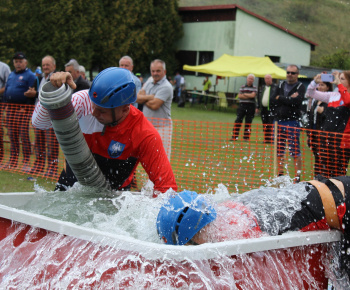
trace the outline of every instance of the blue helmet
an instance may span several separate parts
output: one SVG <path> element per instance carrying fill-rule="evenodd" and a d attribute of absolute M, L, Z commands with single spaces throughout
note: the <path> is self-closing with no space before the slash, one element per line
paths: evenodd
<path fill-rule="evenodd" d="M 111 67 L 104 70 L 97 75 L 93 82 L 89 91 L 89 96 L 92 102 L 98 106 L 105 108 L 113 108 L 121 106 L 126 104 L 130 104 L 135 102 L 137 97 L 136 94 L 136 87 L 132 75 L 130 71 L 126 69 L 114 67 Z"/>
<path fill-rule="evenodd" d="M 187 190 L 171 196 L 161 208 L 158 214 L 157 221 L 157 230 L 160 237 L 166 244 L 177 245 L 183 245 L 189 242 L 197 232 L 216 218 L 216 211 L 212 206 L 208 204 L 203 195 L 192 192 Z"/>

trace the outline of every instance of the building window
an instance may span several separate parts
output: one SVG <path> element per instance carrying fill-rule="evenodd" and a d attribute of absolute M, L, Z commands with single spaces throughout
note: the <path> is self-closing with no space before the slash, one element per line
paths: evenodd
<path fill-rule="evenodd" d="M 281 62 L 280 61 L 280 56 L 276 56 L 264 55 L 270 58 L 272 62 L 277 63 Z"/>
<path fill-rule="evenodd" d="M 199 51 L 198 65 L 200 65 L 208 63 L 213 61 L 214 53 L 213 51 Z M 198 76 L 206 76 L 204 75 L 212 76 L 207 74 L 202 73 L 198 73 Z"/>
<path fill-rule="evenodd" d="M 183 65 L 187 65 L 194 66 L 196 65 L 197 55 L 197 51 L 186 51 L 182 50 L 177 52 L 176 57 L 179 65 L 178 69 L 181 74 L 192 75 L 196 75 L 196 72 L 188 71 L 183 71 Z"/>

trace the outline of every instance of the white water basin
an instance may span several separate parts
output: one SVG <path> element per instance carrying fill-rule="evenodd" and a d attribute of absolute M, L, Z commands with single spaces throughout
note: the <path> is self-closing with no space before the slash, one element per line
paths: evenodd
<path fill-rule="evenodd" d="M 189 259 L 194 260 L 212 259 L 220 255 L 224 255 L 229 256 L 271 250 L 325 243 L 340 241 L 341 235 L 339 231 L 292 232 L 277 236 L 267 237 L 245 240 L 228 241 L 219 243 L 209 244 L 209 243 L 194 247 L 178 246 L 171 246 L 143 241 L 128 237 L 81 226 L 68 222 L 55 219 L 15 208 L 15 207 L 23 205 L 30 201 L 35 194 L 34 192 L 27 192 L 23 193 L 0 193 L 0 217 L 32 226 L 70 236 L 84 240 L 107 245 L 113 248 L 129 251 L 136 251 L 146 258 L 151 259 L 167 258 L 177 260 Z"/>

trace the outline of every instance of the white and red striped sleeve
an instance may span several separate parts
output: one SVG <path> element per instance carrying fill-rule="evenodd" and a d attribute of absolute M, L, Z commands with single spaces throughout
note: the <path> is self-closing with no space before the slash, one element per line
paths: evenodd
<path fill-rule="evenodd" d="M 82 90 L 72 95 L 72 103 L 77 115 L 78 120 L 79 119 L 84 116 L 88 115 L 92 113 L 92 107 L 90 99 L 88 94 L 88 90 Z M 51 121 L 48 110 L 42 106 L 40 102 L 38 102 L 33 113 L 32 118 L 32 126 L 38 129 L 44 130 L 48 129 L 52 127 Z"/>
<path fill-rule="evenodd" d="M 47 109 L 42 106 L 40 102 L 38 102 L 35 107 L 35 109 L 32 116 L 32 123 L 33 127 L 38 129 L 45 130 L 51 128 L 52 126 L 48 111 Z"/>
<path fill-rule="evenodd" d="M 91 101 L 89 97 L 88 90 L 81 90 L 83 91 L 78 91 L 78 92 L 72 95 L 72 103 L 77 115 L 78 120 L 79 119 L 84 116 L 92 114 L 92 106 Z"/>

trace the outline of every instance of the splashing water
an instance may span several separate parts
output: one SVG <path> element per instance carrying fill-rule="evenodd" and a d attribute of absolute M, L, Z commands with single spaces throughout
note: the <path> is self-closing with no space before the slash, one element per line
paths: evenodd
<path fill-rule="evenodd" d="M 229 256 L 217 251 L 215 259 L 191 259 L 185 257 L 179 261 L 161 255 L 158 259 L 147 259 L 137 252 L 124 250 L 98 244 L 55 233 L 46 231 L 16 223 L 9 223 L 6 237 L 0 241 L 0 285 L 4 288 L 33 288 L 37 289 L 50 288 L 76 289 L 80 288 L 111 289 L 128 288 L 137 289 L 171 289 L 175 288 L 188 289 L 276 289 L 303 289 L 307 286 L 314 289 L 319 289 L 325 286 L 324 281 L 317 280 L 313 272 L 327 270 L 330 277 L 335 270 L 327 264 L 329 245 L 308 246 Z M 130 192 L 123 192 L 121 196 L 113 198 L 97 198 L 78 185 L 66 192 L 47 192 L 37 188 L 36 193 L 32 200 L 19 208 L 30 212 L 73 223 L 81 226 L 119 235 L 128 236 L 148 243 L 161 243 L 157 235 L 155 225 L 158 212 L 165 199 L 172 191 L 153 199 L 145 192 L 135 195 Z M 305 193 L 301 189 L 297 191 L 285 188 L 288 197 L 282 201 L 291 204 L 285 212 L 281 212 L 281 206 L 274 198 L 280 190 L 262 187 L 249 192 L 244 195 L 234 194 L 230 195 L 226 187 L 220 184 L 213 195 L 206 193 L 205 198 L 216 207 L 223 221 L 229 212 L 220 211 L 220 205 L 215 204 L 231 200 L 239 201 L 257 211 L 266 203 L 270 204 L 268 215 L 262 218 L 271 219 L 272 215 L 280 217 L 278 223 L 268 229 L 273 234 L 288 223 L 289 218 L 298 207 L 298 201 Z M 238 233 L 247 225 L 243 223 L 236 230 L 230 229 L 230 239 L 241 239 Z M 208 243 L 192 249 L 206 249 Z M 256 197 L 259 196 L 259 203 L 254 207 Z M 176 252 L 176 247 L 170 246 L 170 250 Z M 315 265 L 315 269 L 310 269 L 310 264 Z"/>

